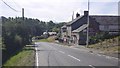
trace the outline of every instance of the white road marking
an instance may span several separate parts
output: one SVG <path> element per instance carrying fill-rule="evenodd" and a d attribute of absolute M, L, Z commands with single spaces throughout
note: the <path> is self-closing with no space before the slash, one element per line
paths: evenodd
<path fill-rule="evenodd" d="M 111 59 L 113 57 L 107 56 L 106 57 L 107 59 Z"/>
<path fill-rule="evenodd" d="M 89 65 L 90 67 L 95 68 L 93 65 Z"/>
<path fill-rule="evenodd" d="M 112 57 L 113 58 L 117 60 L 118 60 L 118 58 Z"/>
<path fill-rule="evenodd" d="M 38 63 L 38 56 L 37 47 L 35 48 L 36 52 L 36 66 L 38 67 L 39 66 Z"/>
<path fill-rule="evenodd" d="M 65 54 L 65 52 L 61 51 L 58 52 Z"/>
<path fill-rule="evenodd" d="M 105 56 L 107 55 L 103 55 L 101 56 Z"/>
<path fill-rule="evenodd" d="M 118 60 L 119 58 L 114 57 L 105 55 L 96 54 L 99 56 L 103 56 L 109 59 L 114 59 Z"/>
<path fill-rule="evenodd" d="M 75 59 L 79 61 L 81 61 L 81 60 L 73 56 L 69 55 L 68 56 Z"/>
<path fill-rule="evenodd" d="M 102 55 L 98 54 L 96 55 L 100 56 Z"/>
<path fill-rule="evenodd" d="M 89 53 L 92 54 L 94 53 Z"/>
<path fill-rule="evenodd" d="M 120 58 L 112 57 L 111 58 L 118 60 Z"/>

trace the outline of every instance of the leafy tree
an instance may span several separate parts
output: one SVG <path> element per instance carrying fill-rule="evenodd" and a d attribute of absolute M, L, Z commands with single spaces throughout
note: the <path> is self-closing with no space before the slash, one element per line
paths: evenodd
<path fill-rule="evenodd" d="M 64 25 L 64 23 L 59 23 L 57 24 L 52 21 L 47 22 L 41 21 L 37 19 L 27 18 L 23 19 L 25 20 L 23 21 L 22 17 L 18 17 L 14 18 L 11 17 L 7 18 L 2 16 L 1 19 L 2 17 L 2 36 L 3 40 L 2 40 L 5 45 L 7 51 L 10 52 L 14 52 L 18 50 L 23 48 L 26 44 L 31 44 L 32 40 L 32 37 L 37 36 L 41 36 L 46 29 L 49 31 L 53 31 L 58 32 L 60 31 L 60 27 Z"/>

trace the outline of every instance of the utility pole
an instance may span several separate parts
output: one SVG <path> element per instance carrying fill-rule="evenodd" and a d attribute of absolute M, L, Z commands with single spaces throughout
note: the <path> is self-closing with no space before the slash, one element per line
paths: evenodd
<path fill-rule="evenodd" d="M 74 18 L 74 12 L 73 10 L 72 19 L 73 21 Z"/>
<path fill-rule="evenodd" d="M 22 8 L 22 16 L 24 22 L 24 8 Z"/>
<path fill-rule="evenodd" d="M 48 22 L 46 22 L 46 33 L 45 36 L 46 34 L 45 38 L 48 38 Z"/>
<path fill-rule="evenodd" d="M 89 0 L 88 1 L 88 10 L 87 23 L 88 26 L 87 27 L 87 34 L 86 47 L 90 46 L 89 45 Z"/>

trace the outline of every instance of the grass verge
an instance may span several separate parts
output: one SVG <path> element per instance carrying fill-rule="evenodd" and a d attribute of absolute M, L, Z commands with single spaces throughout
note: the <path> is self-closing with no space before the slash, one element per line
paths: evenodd
<path fill-rule="evenodd" d="M 25 46 L 22 51 L 17 54 L 9 59 L 3 66 L 34 66 L 35 64 L 35 54 L 34 47 L 32 46 Z"/>
<path fill-rule="evenodd" d="M 100 42 L 96 44 L 90 45 L 89 48 L 90 48 L 102 51 L 105 53 L 119 53 L 120 55 L 120 49 L 119 40 L 120 36 L 110 39 L 108 39 L 104 41 Z"/>
<path fill-rule="evenodd" d="M 35 42 L 54 42 L 55 40 L 55 36 L 51 36 L 45 39 L 36 40 Z"/>

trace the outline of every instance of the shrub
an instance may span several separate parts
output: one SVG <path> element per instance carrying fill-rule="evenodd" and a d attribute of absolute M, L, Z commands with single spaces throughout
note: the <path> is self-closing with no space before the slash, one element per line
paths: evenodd
<path fill-rule="evenodd" d="M 22 39 L 19 35 L 15 35 L 14 41 L 17 46 L 20 47 L 22 46 Z"/>

